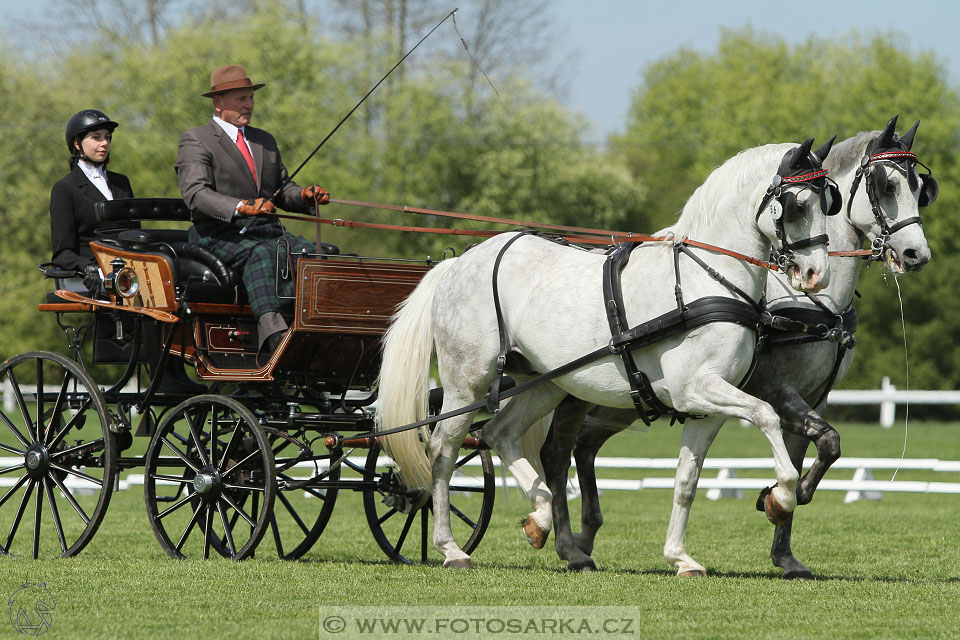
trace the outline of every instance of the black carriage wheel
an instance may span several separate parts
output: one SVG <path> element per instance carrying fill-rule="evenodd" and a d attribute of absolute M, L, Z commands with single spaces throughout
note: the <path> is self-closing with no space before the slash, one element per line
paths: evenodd
<path fill-rule="evenodd" d="M 365 483 L 376 483 L 377 489 L 363 492 L 364 511 L 373 536 L 383 552 L 393 561 L 403 563 L 427 562 L 428 552 L 432 545 L 432 500 L 428 499 L 423 506 L 413 509 L 417 497 L 408 495 L 391 460 L 382 451 L 377 445 L 368 452 L 364 476 Z M 461 450 L 450 485 L 451 523 L 455 538 L 465 552 L 469 554 L 477 547 L 485 532 L 492 514 L 495 495 L 495 474 L 490 450 Z"/>
<path fill-rule="evenodd" d="M 300 444 L 280 436 L 271 436 L 276 465 L 277 493 L 267 538 L 271 540 L 281 559 L 292 560 L 302 557 L 318 540 L 331 517 L 338 493 L 335 485 L 340 479 L 340 466 L 335 464 L 331 469 L 331 454 L 324 449 L 324 454 L 312 454 L 295 466 L 290 466 L 297 457 L 300 449 Z M 309 478 L 317 478 L 312 482 L 304 484 Z"/>
<path fill-rule="evenodd" d="M 116 447 L 105 402 L 94 381 L 73 360 L 56 353 L 27 351 L 0 364 L 0 388 L 4 388 L 6 409 L 0 408 L 0 554 L 31 554 L 33 558 L 76 555 L 87 545 L 102 521 L 112 494 L 116 472 Z"/>
<path fill-rule="evenodd" d="M 215 395 L 199 395 L 182 402 L 167 413 L 151 440 L 145 463 L 145 498 L 149 520 L 159 542 L 166 552 L 174 558 L 199 557 L 208 558 L 211 550 L 237 561 L 249 557 L 267 530 L 273 506 L 276 487 L 273 453 L 258 421 L 250 410 L 233 398 Z"/>

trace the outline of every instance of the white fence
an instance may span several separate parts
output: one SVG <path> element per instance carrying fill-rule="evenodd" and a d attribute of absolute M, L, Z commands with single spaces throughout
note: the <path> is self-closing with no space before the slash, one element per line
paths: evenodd
<path fill-rule="evenodd" d="M 879 390 L 833 390 L 828 396 L 826 403 L 836 405 L 880 405 L 880 426 L 889 427 L 895 423 L 896 406 L 908 404 L 919 405 L 936 405 L 953 404 L 960 405 L 960 391 L 940 390 L 899 390 L 889 382 L 889 378 L 884 377 Z M 5 379 L 0 385 L 3 411 L 8 413 L 15 410 L 15 398 L 9 380 Z M 35 393 L 35 387 L 25 385 L 20 388 L 25 395 Z M 47 392 L 56 392 L 58 387 L 49 385 Z"/>

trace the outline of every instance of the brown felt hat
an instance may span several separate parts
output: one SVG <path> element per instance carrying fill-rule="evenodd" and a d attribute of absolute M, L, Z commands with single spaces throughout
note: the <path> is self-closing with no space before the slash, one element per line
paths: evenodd
<path fill-rule="evenodd" d="M 237 89 L 244 89 L 248 88 L 255 91 L 265 86 L 264 83 L 253 84 L 246 74 L 244 67 L 241 65 L 227 65 L 214 70 L 211 75 L 210 85 L 210 91 L 202 94 L 203 97 L 209 97 L 229 91 Z"/>

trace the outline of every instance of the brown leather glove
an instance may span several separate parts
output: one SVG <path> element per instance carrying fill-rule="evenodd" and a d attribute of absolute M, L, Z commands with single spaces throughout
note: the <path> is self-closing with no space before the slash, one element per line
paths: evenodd
<path fill-rule="evenodd" d="M 321 205 L 325 205 L 329 203 L 330 199 L 330 193 L 318 185 L 312 185 L 301 190 L 301 197 L 304 202 L 311 203 L 314 201 Z"/>
<path fill-rule="evenodd" d="M 248 199 L 237 208 L 237 214 L 246 216 L 269 215 L 276 213 L 276 207 L 273 202 L 266 198 Z"/>

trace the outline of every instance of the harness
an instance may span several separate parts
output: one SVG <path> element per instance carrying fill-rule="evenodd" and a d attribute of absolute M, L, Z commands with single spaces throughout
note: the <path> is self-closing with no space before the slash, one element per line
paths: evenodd
<path fill-rule="evenodd" d="M 829 341 L 837 343 L 837 353 L 832 367 L 820 396 L 810 406 L 815 407 L 820 405 L 832 389 L 847 351 L 853 349 L 856 344 L 854 334 L 858 325 L 858 317 L 856 309 L 851 304 L 842 312 L 836 313 L 829 309 L 816 295 L 805 294 L 818 307 L 784 306 L 772 309 L 770 327 L 778 333 L 771 333 L 767 341 L 759 350 L 767 353 L 777 347 L 798 345 L 816 342 Z"/>
<path fill-rule="evenodd" d="M 847 204 L 847 216 L 850 217 L 852 204 L 861 180 L 865 178 L 865 189 L 875 219 L 882 232 L 872 241 L 871 248 L 873 252 L 870 260 L 881 260 L 890 238 L 896 232 L 912 224 L 922 225 L 922 218 L 916 216 L 899 221 L 893 225 L 889 225 L 880 205 L 878 191 L 883 191 L 878 186 L 878 173 L 885 164 L 891 166 L 907 176 L 911 190 L 918 186 L 916 171 L 909 163 L 921 164 L 929 173 L 929 168 L 920 163 L 916 155 L 909 151 L 884 151 L 873 155 L 865 154 L 855 174 Z M 882 181 L 886 183 L 885 175 Z"/>

